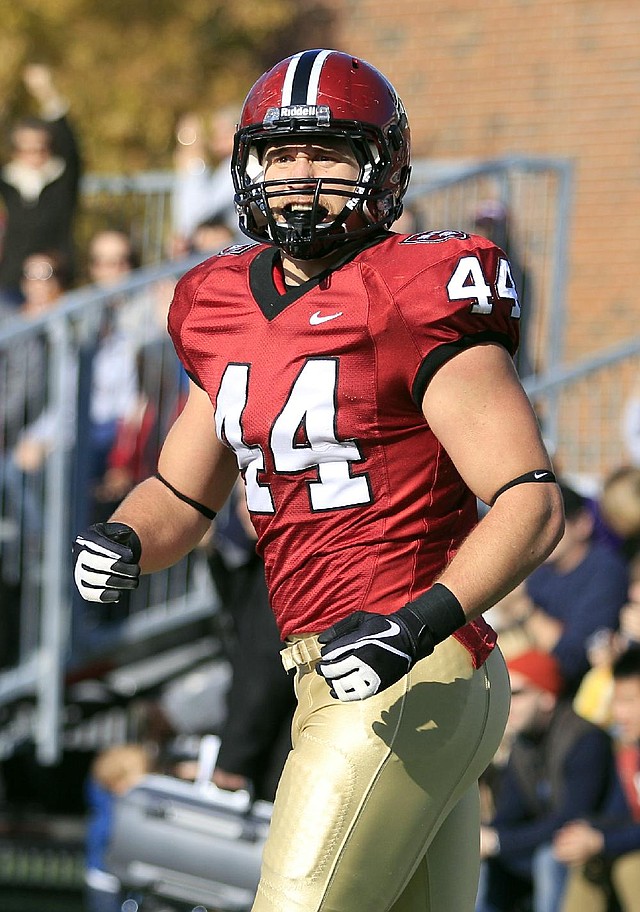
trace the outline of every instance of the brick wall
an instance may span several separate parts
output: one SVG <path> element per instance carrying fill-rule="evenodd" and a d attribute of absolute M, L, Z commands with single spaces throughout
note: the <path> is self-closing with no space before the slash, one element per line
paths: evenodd
<path fill-rule="evenodd" d="M 575 188 L 569 251 L 566 360 L 571 363 L 592 352 L 639 333 L 640 293 L 638 286 L 640 252 L 640 5 L 632 0 L 411 0 L 326 0 L 335 13 L 334 46 L 364 57 L 383 71 L 395 85 L 409 110 L 416 156 L 440 158 L 474 158 L 518 154 L 570 158 L 575 164 Z"/>

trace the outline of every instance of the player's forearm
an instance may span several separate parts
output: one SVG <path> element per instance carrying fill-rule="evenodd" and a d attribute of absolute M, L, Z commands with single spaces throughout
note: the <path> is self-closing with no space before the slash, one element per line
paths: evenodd
<path fill-rule="evenodd" d="M 551 552 L 561 537 L 563 529 L 563 513 L 559 488 L 553 484 L 538 485 L 519 485 L 504 493 L 468 537 L 439 579 L 458 599 L 468 619 L 473 619 L 495 604 L 531 573 Z"/>
<path fill-rule="evenodd" d="M 157 478 L 149 478 L 135 488 L 115 511 L 110 521 L 125 523 L 135 530 L 141 542 L 142 550 L 140 565 L 143 573 L 151 573 L 171 566 L 192 550 L 200 541 L 210 526 L 210 522 L 192 507 L 178 499 Z"/>

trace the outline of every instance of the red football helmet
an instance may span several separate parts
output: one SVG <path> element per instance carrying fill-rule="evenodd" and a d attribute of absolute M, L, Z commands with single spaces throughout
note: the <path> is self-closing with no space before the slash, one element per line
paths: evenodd
<path fill-rule="evenodd" d="M 391 84 L 378 70 L 363 60 L 332 50 L 307 50 L 283 60 L 262 76 L 250 90 L 244 104 L 235 138 L 232 166 L 236 205 L 242 231 L 252 238 L 278 246 L 295 258 L 310 259 L 324 256 L 346 240 L 367 235 L 388 227 L 399 217 L 410 174 L 410 132 L 404 107 Z M 323 187 L 323 179 L 263 180 L 262 153 L 267 143 L 279 138 L 340 138 L 348 142 L 360 166 L 360 173 L 355 183 L 333 179 Z M 309 194 L 311 209 L 297 209 L 277 222 L 270 208 L 270 199 L 289 195 Z M 318 199 L 323 192 L 345 196 L 345 206 L 336 218 L 329 220 Z"/>

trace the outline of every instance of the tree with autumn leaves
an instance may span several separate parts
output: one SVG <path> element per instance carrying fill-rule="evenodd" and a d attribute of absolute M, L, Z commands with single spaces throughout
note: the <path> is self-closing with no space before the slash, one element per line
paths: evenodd
<path fill-rule="evenodd" d="M 176 124 L 187 110 L 206 114 L 218 107 L 240 101 L 257 76 L 277 60 L 300 49 L 331 44 L 331 15 L 320 0 L 106 0 L 0 0 L 0 119 L 5 137 L 14 118 L 33 112 L 21 78 L 25 66 L 39 61 L 52 67 L 57 84 L 70 101 L 70 114 L 79 134 L 87 172 L 129 173 L 170 167 Z"/>

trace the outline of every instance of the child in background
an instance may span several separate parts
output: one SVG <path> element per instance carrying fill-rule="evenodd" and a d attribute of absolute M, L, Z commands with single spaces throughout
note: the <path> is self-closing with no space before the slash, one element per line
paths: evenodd
<path fill-rule="evenodd" d="M 97 755 L 92 765 L 86 788 L 89 817 L 87 828 L 86 848 L 85 896 L 87 912 L 120 912 L 122 900 L 119 880 L 105 870 L 105 857 L 110 839 L 115 799 L 137 784 L 151 769 L 149 753 L 143 746 L 135 744 L 123 744 L 108 748 Z"/>

